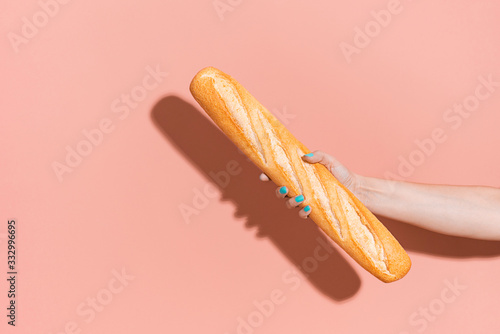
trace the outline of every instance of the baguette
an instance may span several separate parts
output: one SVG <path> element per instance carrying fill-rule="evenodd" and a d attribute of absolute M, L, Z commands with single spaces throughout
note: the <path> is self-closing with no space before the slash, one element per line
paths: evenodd
<path fill-rule="evenodd" d="M 195 99 L 220 128 L 236 145 L 245 154 L 277 185 L 288 187 L 290 196 L 304 194 L 305 200 L 300 206 L 310 205 L 312 209 L 309 217 L 334 241 L 365 269 L 384 282 L 390 282 L 400 279 L 409 271 L 411 264 L 410 258 L 400 244 L 385 227 L 368 209 L 321 164 L 310 164 L 303 161 L 301 157 L 310 151 L 288 131 L 284 125 L 252 96 L 243 86 L 230 76 L 213 67 L 207 67 L 198 72 L 190 84 L 190 90 Z"/>

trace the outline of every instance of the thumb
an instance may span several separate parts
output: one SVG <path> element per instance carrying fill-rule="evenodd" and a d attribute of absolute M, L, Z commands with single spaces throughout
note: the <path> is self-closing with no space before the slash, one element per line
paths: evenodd
<path fill-rule="evenodd" d="M 310 163 L 320 163 L 326 166 L 327 167 L 334 164 L 334 160 L 333 157 L 319 150 L 316 150 L 316 151 L 306 154 L 302 157 L 303 160 Z"/>
<path fill-rule="evenodd" d="M 353 174 L 344 166 L 340 162 L 330 155 L 322 151 L 318 150 L 311 153 L 307 154 L 302 157 L 303 160 L 309 163 L 320 163 L 326 167 L 339 181 L 347 187 L 350 188 L 353 181 Z"/>

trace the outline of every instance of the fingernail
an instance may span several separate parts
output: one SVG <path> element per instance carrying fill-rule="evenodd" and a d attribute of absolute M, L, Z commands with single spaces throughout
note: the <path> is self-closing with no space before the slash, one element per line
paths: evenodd
<path fill-rule="evenodd" d="M 312 209 L 311 208 L 308 204 L 305 208 L 304 206 L 304 211 L 307 212 L 308 212 Z"/>
<path fill-rule="evenodd" d="M 286 186 L 284 186 L 280 188 L 279 191 L 280 194 L 286 194 L 287 190 Z"/>
<path fill-rule="evenodd" d="M 302 202 L 303 200 L 304 202 L 304 197 L 303 195 L 299 195 L 295 197 L 295 201 L 298 203 Z"/>
<path fill-rule="evenodd" d="M 313 155 L 313 153 L 309 153 L 304 155 L 304 156 L 308 157 L 312 157 Z"/>

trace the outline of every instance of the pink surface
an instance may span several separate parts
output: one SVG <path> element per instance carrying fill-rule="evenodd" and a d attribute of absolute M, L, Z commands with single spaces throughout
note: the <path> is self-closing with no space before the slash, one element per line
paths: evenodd
<path fill-rule="evenodd" d="M 0 285 L 1 333 L 395 333 L 499 333 L 500 244 L 445 236 L 395 222 L 383 220 L 408 251 L 414 265 L 405 279 L 387 285 L 376 280 L 335 246 L 333 251 L 322 245 L 326 239 L 311 221 L 303 221 L 273 196 L 274 185 L 257 181 L 259 174 L 208 119 L 187 91 L 190 80 L 200 68 L 213 65 L 237 78 L 309 148 L 326 150 L 359 174 L 434 183 L 500 186 L 499 157 L 500 86 L 479 88 L 480 99 L 474 97 L 482 80 L 500 81 L 499 5 L 498 1 L 362 1 L 357 3 L 289 1 L 106 1 L 102 3 L 75 1 L 57 5 L 51 0 L 1 3 L 1 50 L 2 96 L 0 100 L 1 164 L 1 277 L 5 276 L 7 219 L 17 219 L 18 272 L 16 329 L 7 325 L 7 282 L 3 277 Z M 214 182 L 210 176 L 228 169 L 233 172 L 227 185 Z M 467 102 L 471 112 L 457 114 L 452 107 Z M 447 140 L 429 143 L 436 128 Z M 421 153 L 416 141 L 428 142 L 428 156 Z M 67 158 L 69 150 L 79 150 L 87 156 Z M 193 214 L 184 219 L 179 210 L 188 206 Z M 318 251 L 330 255 L 322 262 L 313 257 Z M 40 13 L 43 6 L 52 16 Z"/>

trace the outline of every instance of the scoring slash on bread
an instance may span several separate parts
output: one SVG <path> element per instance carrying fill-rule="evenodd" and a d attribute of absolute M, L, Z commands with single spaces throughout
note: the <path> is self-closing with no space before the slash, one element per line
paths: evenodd
<path fill-rule="evenodd" d="M 404 249 L 386 228 L 368 209 L 321 164 L 310 164 L 303 161 L 301 157 L 310 151 L 288 131 L 284 125 L 252 96 L 247 90 L 232 77 L 213 67 L 207 67 L 198 72 L 190 84 L 190 90 L 195 99 L 225 134 L 243 152 L 277 185 L 288 187 L 290 196 L 304 194 L 305 200 L 300 206 L 310 205 L 312 209 L 309 217 L 334 241 L 365 269 L 384 282 L 391 282 L 402 278 L 410 269 L 411 261 Z"/>

